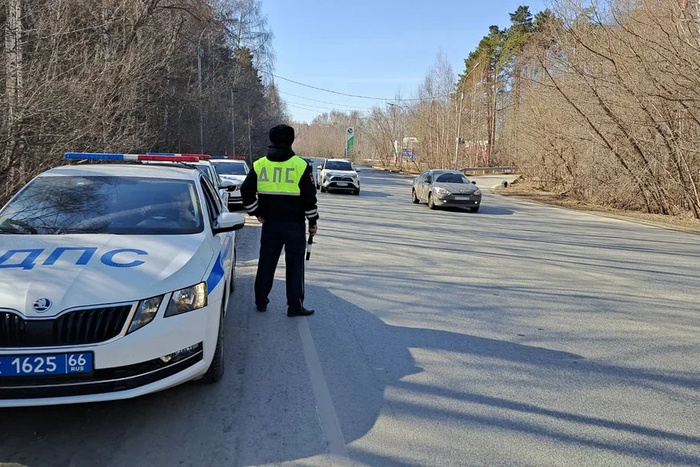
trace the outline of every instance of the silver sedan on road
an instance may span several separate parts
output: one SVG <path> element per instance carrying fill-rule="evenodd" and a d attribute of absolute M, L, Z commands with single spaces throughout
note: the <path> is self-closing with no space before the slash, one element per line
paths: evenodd
<path fill-rule="evenodd" d="M 427 202 L 430 209 L 446 206 L 462 207 L 467 208 L 472 212 L 477 212 L 480 207 L 482 194 L 480 189 L 461 172 L 456 170 L 427 170 L 413 180 L 412 193 L 412 202 L 416 204 L 422 202 Z"/>

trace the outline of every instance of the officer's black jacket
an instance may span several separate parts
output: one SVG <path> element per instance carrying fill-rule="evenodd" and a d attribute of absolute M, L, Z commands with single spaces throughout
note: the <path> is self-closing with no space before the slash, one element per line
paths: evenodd
<path fill-rule="evenodd" d="M 316 190 L 313 178 L 311 165 L 307 167 L 299 183 L 300 196 L 292 196 L 268 194 L 257 194 L 257 175 L 253 166 L 241 186 L 242 202 L 249 215 L 261 217 L 266 220 L 276 220 L 298 222 L 304 222 L 305 217 L 309 221 L 309 225 L 315 225 L 319 217 L 317 207 Z M 277 148 L 271 145 L 267 155 L 268 160 L 279 162 L 287 161 L 296 154 L 289 148 Z"/>

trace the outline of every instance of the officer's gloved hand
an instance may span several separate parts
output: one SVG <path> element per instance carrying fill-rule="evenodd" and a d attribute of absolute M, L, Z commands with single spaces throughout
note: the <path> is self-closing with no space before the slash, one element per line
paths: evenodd
<path fill-rule="evenodd" d="M 309 226 L 309 234 L 312 235 L 316 235 L 316 234 L 318 230 L 318 225 L 316 224 L 312 226 Z"/>

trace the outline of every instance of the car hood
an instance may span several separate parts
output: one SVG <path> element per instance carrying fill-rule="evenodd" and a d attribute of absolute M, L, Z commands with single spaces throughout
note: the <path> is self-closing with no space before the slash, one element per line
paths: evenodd
<path fill-rule="evenodd" d="M 241 183 L 245 180 L 246 176 L 244 175 L 232 175 L 223 174 L 219 175 L 222 180 L 229 180 L 237 183 Z"/>
<path fill-rule="evenodd" d="M 439 187 L 447 189 L 450 193 L 455 194 L 471 194 L 475 192 L 479 188 L 475 185 L 471 184 L 457 183 L 434 183 L 432 187 Z"/>
<path fill-rule="evenodd" d="M 17 310 L 29 317 L 53 317 L 63 310 L 75 307 L 131 301 L 147 298 L 189 286 L 203 280 L 214 253 L 204 234 L 186 235 L 140 236 L 96 234 L 70 235 L 0 235 L 0 308 Z M 42 313 L 37 312 L 33 305 L 38 299 L 48 299 L 52 305 Z"/>

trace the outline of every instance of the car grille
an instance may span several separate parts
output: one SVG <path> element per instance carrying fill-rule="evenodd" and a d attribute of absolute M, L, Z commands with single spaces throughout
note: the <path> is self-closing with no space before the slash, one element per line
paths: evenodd
<path fill-rule="evenodd" d="M 58 318 L 45 320 L 27 320 L 11 312 L 0 312 L 0 348 L 31 347 L 75 345 L 92 344 L 106 341 L 118 335 L 122 330 L 133 305 L 97 308 L 73 311 L 62 315 Z"/>
<path fill-rule="evenodd" d="M 336 182 L 353 182 L 353 179 L 350 177 L 333 177 L 332 176 L 331 181 Z"/>

